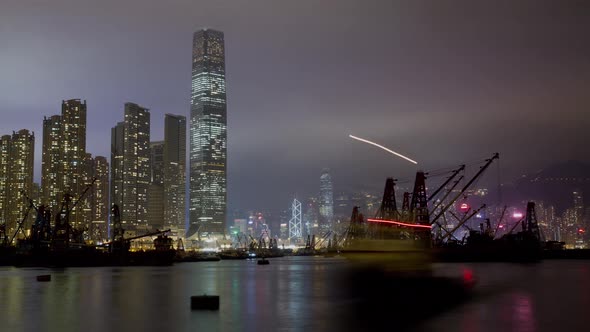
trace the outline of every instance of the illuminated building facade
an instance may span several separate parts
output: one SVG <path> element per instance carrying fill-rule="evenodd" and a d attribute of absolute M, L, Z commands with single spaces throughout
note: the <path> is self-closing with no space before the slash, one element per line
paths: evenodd
<path fill-rule="evenodd" d="M 35 138 L 33 133 L 25 129 L 13 133 L 8 144 L 8 160 L 6 164 L 6 184 L 4 187 L 4 192 L 1 196 L 5 196 L 5 206 L 4 213 L 6 232 L 8 234 L 14 234 L 18 224 L 23 218 L 28 207 L 29 203 L 22 192 L 31 197 L 33 188 L 34 143 Z M 30 229 L 31 223 L 35 214 L 31 212 L 22 227 L 24 231 Z M 3 148 L 7 141 L 7 137 L 3 135 L 2 140 Z M 22 237 L 22 233 L 18 232 L 17 238 Z"/>
<path fill-rule="evenodd" d="M 8 211 L 7 208 L 7 200 L 8 194 L 7 190 L 8 186 L 9 164 L 10 156 L 10 151 L 11 135 L 2 135 L 0 138 L 0 227 L 4 227 L 3 226 L 7 220 Z M 2 240 L 0 238 L 0 243 Z"/>
<path fill-rule="evenodd" d="M 57 212 L 61 203 L 59 194 L 62 189 L 60 184 L 61 154 L 61 148 L 60 144 L 61 138 L 61 115 L 52 115 L 54 116 L 44 118 L 43 122 L 42 165 L 41 202 L 52 210 L 52 212 Z"/>
<path fill-rule="evenodd" d="M 164 224 L 164 182 L 163 180 L 164 176 L 163 172 L 164 166 L 164 142 L 162 141 L 150 142 L 150 153 L 151 177 L 148 194 L 148 224 L 149 228 L 154 230 L 158 229 L 161 230 Z"/>
<path fill-rule="evenodd" d="M 74 99 L 70 100 L 62 101 L 62 116 L 61 131 L 62 139 L 60 143 L 61 147 L 61 187 L 64 190 L 59 194 L 70 193 L 75 200 L 80 196 L 85 189 L 85 187 L 90 181 L 84 173 L 84 162 L 87 157 L 86 152 L 86 119 L 87 109 L 86 102 L 79 99 Z M 86 227 L 90 220 L 84 220 L 85 213 L 83 209 L 87 208 L 87 198 L 83 197 L 83 202 L 70 212 L 70 224 L 74 227 Z"/>
<path fill-rule="evenodd" d="M 186 200 L 186 117 L 177 115 L 167 114 L 165 116 L 163 161 L 164 165 L 163 174 L 164 196 L 164 227 L 172 229 L 173 234 L 184 236 L 186 232 L 185 220 Z"/>
<path fill-rule="evenodd" d="M 89 181 L 85 173 L 86 163 L 86 125 L 87 107 L 86 102 L 79 99 L 62 100 L 61 115 L 54 115 L 43 119 L 42 183 L 41 181 L 41 202 L 50 208 L 54 215 L 59 212 L 65 193 L 72 195 L 74 200 L 81 195 Z M 77 227 L 85 227 L 89 223 L 87 210 L 88 206 L 86 197 L 81 204 L 71 211 L 69 219 L 72 226 Z"/>
<path fill-rule="evenodd" d="M 148 109 L 133 103 L 126 103 L 124 111 L 125 119 L 112 129 L 111 136 L 111 204 L 117 204 L 121 212 L 121 222 L 124 228 L 131 231 L 146 230 L 148 226 L 147 214 L 148 206 L 148 191 L 151 178 L 150 165 L 150 114 Z"/>
<path fill-rule="evenodd" d="M 319 226 L 321 232 L 326 232 L 331 230 L 334 217 L 334 204 L 333 189 L 332 180 L 328 169 L 324 169 L 320 177 L 320 190 L 319 205 L 320 221 Z"/>
<path fill-rule="evenodd" d="M 123 163 L 124 141 L 124 132 L 125 122 L 118 122 L 116 126 L 111 129 L 111 158 L 110 165 L 111 169 L 110 174 L 110 206 L 117 204 L 121 210 L 123 199 Z"/>
<path fill-rule="evenodd" d="M 222 32 L 206 29 L 194 32 L 193 41 L 190 130 L 190 201 L 189 205 L 190 219 L 188 237 L 196 232 L 219 234 L 225 233 L 226 211 L 227 129 L 226 106 L 225 66 L 224 36 Z"/>
<path fill-rule="evenodd" d="M 92 164 L 92 176 L 96 179 L 92 187 L 90 198 L 91 198 L 91 205 L 90 203 L 91 212 L 90 239 L 96 242 L 104 241 L 108 239 L 108 218 L 110 209 L 109 208 L 109 165 L 106 157 L 101 156 L 97 156 L 91 160 Z"/>

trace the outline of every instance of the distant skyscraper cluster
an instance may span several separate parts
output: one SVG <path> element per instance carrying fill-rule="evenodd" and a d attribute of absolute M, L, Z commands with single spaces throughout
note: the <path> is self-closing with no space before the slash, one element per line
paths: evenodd
<path fill-rule="evenodd" d="M 225 56 L 224 37 L 223 33 L 215 30 L 204 29 L 194 33 L 193 40 L 191 103 L 190 126 L 190 202 L 189 207 L 190 215 L 189 236 L 196 232 L 217 234 L 225 232 L 226 212 L 226 200 L 227 140 L 226 92 L 225 79 Z"/>
<path fill-rule="evenodd" d="M 170 228 L 176 235 L 184 236 L 185 228 L 185 195 L 186 117 L 169 114 L 165 114 L 165 132 L 163 141 L 150 141 L 150 113 L 148 109 L 133 103 L 126 103 L 124 110 L 124 120 L 111 129 L 111 204 L 117 204 L 121 212 L 121 221 L 124 228 L 130 231 L 138 232 L 157 229 L 161 230 Z"/>
<path fill-rule="evenodd" d="M 106 240 L 106 224 L 108 220 L 108 163 L 106 158 L 101 156 L 93 157 L 86 149 L 87 103 L 79 99 L 62 100 L 61 114 L 47 117 L 43 120 L 43 141 L 41 191 L 40 203 L 48 208 L 54 216 L 65 211 L 61 208 L 68 199 L 70 207 L 87 191 L 80 201 L 70 213 L 69 218 L 70 224 L 74 229 L 87 230 L 86 239 L 98 242 Z"/>
<path fill-rule="evenodd" d="M 10 135 L 1 136 L 0 145 L 0 225 L 3 235 L 10 237 L 9 241 L 26 236 L 30 230 L 31 224 L 35 216 L 34 208 L 43 205 L 50 211 L 53 217 L 64 212 L 63 206 L 68 203 L 71 208 L 86 190 L 86 194 L 70 212 L 68 218 L 73 229 L 88 230 L 85 240 L 100 241 L 106 239 L 106 226 L 108 218 L 108 163 L 106 158 L 98 156 L 94 159 L 86 150 L 86 102 L 79 99 L 62 100 L 61 114 L 43 118 L 41 185 L 33 183 L 34 155 L 35 135 L 24 128 Z"/>
<path fill-rule="evenodd" d="M 174 234 L 185 236 L 185 202 L 186 190 L 185 186 L 186 180 L 186 117 L 177 115 L 165 114 L 164 141 L 156 141 L 150 143 L 151 151 L 151 179 L 148 194 L 148 224 L 155 229 L 172 229 Z"/>

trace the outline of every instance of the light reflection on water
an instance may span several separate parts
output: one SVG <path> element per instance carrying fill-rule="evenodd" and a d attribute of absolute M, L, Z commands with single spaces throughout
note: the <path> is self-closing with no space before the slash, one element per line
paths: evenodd
<path fill-rule="evenodd" d="M 349 268 L 345 260 L 337 258 L 309 257 L 287 257 L 272 260 L 270 265 L 258 266 L 255 261 L 227 261 L 178 264 L 172 267 L 78 268 L 56 270 L 0 267 L 0 331 L 287 331 L 335 331 L 345 326 L 354 314 L 346 304 L 355 301 L 347 297 L 348 293 L 337 280 Z M 590 301 L 590 261 L 557 261 L 531 265 L 501 264 L 434 264 L 435 275 L 460 278 L 473 277 L 476 281 L 474 299 L 414 327 L 418 331 L 565 331 L 585 330 L 590 324 L 588 312 Z M 215 294 L 220 295 L 220 311 L 190 311 L 190 295 Z M 35 275 L 52 274 L 52 281 L 46 283 L 36 282 Z M 396 325 L 393 317 L 383 317 L 392 320 L 392 329 Z M 378 317 L 355 317 L 361 319 L 378 319 Z M 396 299 L 384 299 L 385 303 Z"/>

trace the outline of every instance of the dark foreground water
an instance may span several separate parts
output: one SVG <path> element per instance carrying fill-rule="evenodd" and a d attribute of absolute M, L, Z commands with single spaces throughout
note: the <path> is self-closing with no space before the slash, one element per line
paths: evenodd
<path fill-rule="evenodd" d="M 316 257 L 287 257 L 272 259 L 269 266 L 258 266 L 255 261 L 231 261 L 184 263 L 169 267 L 87 268 L 72 268 L 60 270 L 0 267 L 0 331 L 297 331 L 363 330 L 363 324 L 377 320 L 385 323 L 383 330 L 398 330 L 396 313 L 379 317 L 358 316 L 349 287 L 356 287 L 342 279 L 350 272 L 349 264 L 345 259 Z M 441 305 L 440 314 L 410 325 L 414 331 L 590 331 L 590 261 L 547 261 L 536 265 L 498 264 L 438 264 L 433 267 L 435 275 L 463 278 L 473 276 L 477 281 L 472 298 L 458 305 Z M 220 295 L 220 311 L 190 311 L 190 295 L 206 294 Z M 388 293 L 377 305 L 387 308 L 394 301 L 405 302 Z M 37 282 L 35 277 L 41 274 L 52 274 L 52 282 Z M 370 284 L 373 279 L 364 275 L 363 282 Z"/>

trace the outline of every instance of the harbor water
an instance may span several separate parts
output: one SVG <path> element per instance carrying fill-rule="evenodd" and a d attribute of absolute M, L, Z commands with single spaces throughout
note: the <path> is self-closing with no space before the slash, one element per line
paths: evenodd
<path fill-rule="evenodd" d="M 356 298 L 350 296 L 350 288 L 356 286 L 341 279 L 350 271 L 350 264 L 345 258 L 305 257 L 272 258 L 269 265 L 259 266 L 255 260 L 233 260 L 214 262 L 181 263 L 170 267 L 116 267 L 52 269 L 0 267 L 0 331 L 324 331 L 359 330 L 365 322 L 380 320 L 385 322 L 388 330 L 396 330 L 398 318 L 393 311 L 390 317 L 357 317 L 354 312 Z M 475 280 L 471 298 L 457 304 L 441 307 L 437 315 L 411 322 L 408 329 L 416 331 L 457 331 L 472 332 L 495 331 L 588 331 L 590 327 L 590 261 L 560 260 L 528 265 L 500 263 L 492 264 L 435 264 L 432 271 L 435 276 Z M 190 296 L 204 294 L 221 296 L 219 311 L 195 311 L 190 309 Z M 406 299 L 387 296 L 379 304 L 386 306 L 394 301 L 403 303 Z M 38 282 L 35 276 L 51 274 L 51 282 Z M 368 274 L 362 282 L 372 283 Z"/>

